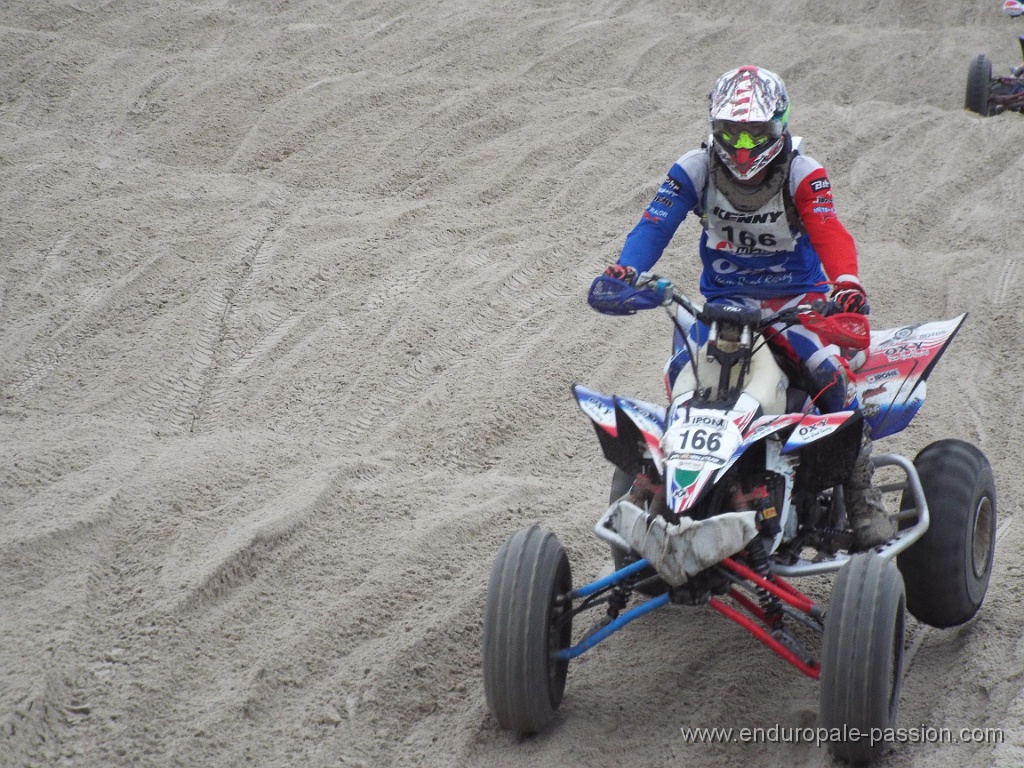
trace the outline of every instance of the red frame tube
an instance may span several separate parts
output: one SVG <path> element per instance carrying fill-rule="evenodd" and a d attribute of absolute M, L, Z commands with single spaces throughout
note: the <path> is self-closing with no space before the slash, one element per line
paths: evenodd
<path fill-rule="evenodd" d="M 816 680 L 820 678 L 820 665 L 817 661 L 805 662 L 769 633 L 767 618 L 759 605 L 734 587 L 728 595 L 762 624 L 755 621 L 732 606 L 715 597 L 709 600 L 710 607 L 746 629 L 764 645 L 809 677 Z M 815 605 L 813 601 L 794 587 L 780 578 L 773 576 L 771 580 L 764 578 L 749 568 L 729 558 L 725 558 L 721 564 L 736 575 L 745 579 L 803 613 L 810 615 L 815 612 Z"/>
<path fill-rule="evenodd" d="M 806 614 L 811 614 L 814 607 L 814 602 L 787 583 L 783 582 L 776 577 L 776 581 L 770 581 L 764 578 L 749 568 L 738 563 L 730 558 L 725 558 L 721 563 L 734 573 L 752 582 L 756 585 L 770 592 L 775 596 L 797 609 Z"/>
<path fill-rule="evenodd" d="M 816 680 L 820 678 L 820 666 L 817 662 L 805 663 L 777 640 L 770 635 L 767 630 L 734 608 L 724 603 L 717 598 L 710 598 L 709 606 L 746 629 L 766 646 L 807 676 Z"/>

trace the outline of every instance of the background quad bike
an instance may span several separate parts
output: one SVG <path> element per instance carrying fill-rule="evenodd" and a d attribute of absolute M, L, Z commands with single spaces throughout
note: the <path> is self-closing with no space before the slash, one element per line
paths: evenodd
<path fill-rule="evenodd" d="M 983 116 L 991 116 L 1006 111 L 1024 111 L 1024 65 L 1012 69 L 1010 75 L 992 77 L 992 62 L 985 53 L 979 53 L 971 60 L 968 71 L 965 96 L 965 108 Z M 1022 50 L 1022 58 L 1024 58 L 1024 34 L 1019 39 Z"/>

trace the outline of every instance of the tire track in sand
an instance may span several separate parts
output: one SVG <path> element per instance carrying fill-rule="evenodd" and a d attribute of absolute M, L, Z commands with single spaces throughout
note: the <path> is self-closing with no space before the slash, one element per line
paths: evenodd
<path fill-rule="evenodd" d="M 230 380 L 279 343 L 303 317 L 278 308 L 267 309 L 259 317 L 269 321 L 270 329 L 250 343 L 240 342 L 246 322 L 239 309 L 253 304 L 272 259 L 276 242 L 274 235 L 283 220 L 280 201 L 273 194 L 264 204 L 268 209 L 257 218 L 247 232 L 234 246 L 227 260 L 226 267 L 207 288 L 202 299 L 201 321 L 185 359 L 178 365 L 139 387 L 145 401 L 142 406 L 144 417 L 155 422 L 170 422 L 171 427 L 192 433 L 215 426 L 233 394 Z"/>

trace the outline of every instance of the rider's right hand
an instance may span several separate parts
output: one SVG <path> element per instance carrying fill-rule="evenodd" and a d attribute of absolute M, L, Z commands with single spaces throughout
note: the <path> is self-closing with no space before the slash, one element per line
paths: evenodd
<path fill-rule="evenodd" d="M 627 283 L 631 285 L 635 285 L 637 280 L 638 274 L 634 268 L 628 266 L 617 264 L 613 264 L 606 268 L 604 275 Z"/>

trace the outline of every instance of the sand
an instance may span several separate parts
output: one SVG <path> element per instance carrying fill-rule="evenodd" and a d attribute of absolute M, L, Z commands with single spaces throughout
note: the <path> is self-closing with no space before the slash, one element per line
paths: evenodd
<path fill-rule="evenodd" d="M 565 700 L 550 732 L 522 741 L 498 729 L 487 710 L 479 665 L 485 582 L 498 546 L 516 530 L 537 521 L 560 536 L 581 584 L 607 567 L 607 548 L 590 530 L 606 499 L 610 469 L 568 389 L 575 382 L 658 402 L 670 331 L 661 312 L 623 319 L 596 315 L 584 302 L 589 280 L 611 261 L 673 161 L 705 137 L 707 91 L 720 72 L 750 62 L 778 71 L 790 86 L 793 131 L 832 175 L 838 212 L 857 240 L 876 327 L 971 314 L 929 382 L 928 400 L 912 425 L 879 448 L 909 456 L 947 436 L 973 441 L 992 459 L 1000 501 L 1000 542 L 988 598 L 974 622 L 945 632 L 910 623 L 913 649 L 898 722 L 905 727 L 1002 729 L 1004 743 L 898 743 L 886 766 L 1016 766 L 1024 762 L 1024 650 L 1019 583 L 1022 399 L 1020 218 L 1024 205 L 1024 119 L 1014 113 L 984 119 L 962 109 L 968 61 L 986 51 L 1000 72 L 1020 62 L 1021 20 L 1003 16 L 994 0 L 947 3 L 781 0 L 777 3 L 492 1 L 8 0 L 0 8 L 0 757 L 2 766 L 645 766 L 832 765 L 815 744 L 687 744 L 681 727 L 814 727 L 818 686 L 713 612 L 676 607 L 649 615 L 571 664 Z M 696 222 L 688 219 L 658 268 L 696 293 Z"/>

